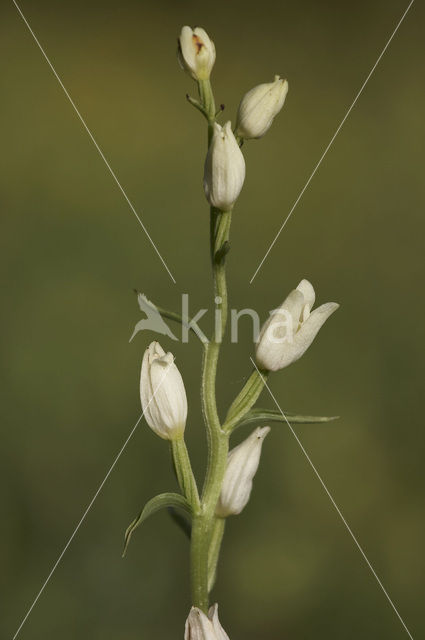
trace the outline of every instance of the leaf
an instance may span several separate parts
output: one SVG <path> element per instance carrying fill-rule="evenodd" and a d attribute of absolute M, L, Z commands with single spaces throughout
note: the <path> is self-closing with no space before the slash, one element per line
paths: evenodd
<path fill-rule="evenodd" d="M 257 408 L 249 411 L 235 427 L 236 428 L 260 421 L 286 423 L 287 421 L 290 423 L 306 424 L 323 423 L 329 422 L 338 419 L 340 416 L 315 416 L 295 414 L 287 412 L 283 412 L 284 414 L 274 410 Z"/>
<path fill-rule="evenodd" d="M 125 542 L 122 557 L 126 556 L 127 549 L 133 532 L 151 515 L 164 508 L 173 507 L 178 508 L 182 510 L 191 517 L 192 513 L 191 506 L 183 495 L 174 493 L 164 493 L 156 496 L 147 502 L 146 504 L 139 514 L 128 527 L 125 534 Z"/>

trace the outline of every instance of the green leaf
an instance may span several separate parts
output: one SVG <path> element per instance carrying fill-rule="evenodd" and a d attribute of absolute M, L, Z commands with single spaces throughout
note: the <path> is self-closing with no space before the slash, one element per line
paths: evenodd
<path fill-rule="evenodd" d="M 137 517 L 133 521 L 126 530 L 123 557 L 126 555 L 127 549 L 133 532 L 151 515 L 164 508 L 172 507 L 179 508 L 191 517 L 192 513 L 191 506 L 183 495 L 174 493 L 164 493 L 156 496 L 148 501 Z"/>
<path fill-rule="evenodd" d="M 295 414 L 287 412 L 281 413 L 277 411 L 273 410 L 257 408 L 249 411 L 235 427 L 236 428 L 261 421 L 286 423 L 287 420 L 289 423 L 308 424 L 329 422 L 339 418 L 339 416 L 316 416 Z"/>

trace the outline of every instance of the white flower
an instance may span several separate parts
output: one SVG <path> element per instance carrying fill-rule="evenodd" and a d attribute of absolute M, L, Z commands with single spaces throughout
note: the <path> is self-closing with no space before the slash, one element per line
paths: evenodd
<path fill-rule="evenodd" d="M 262 369 L 273 371 L 279 370 L 287 366 L 301 357 L 312 343 L 321 327 L 333 312 L 338 309 L 339 304 L 331 302 L 322 305 L 311 312 L 315 299 L 314 289 L 310 282 L 304 279 L 300 283 L 297 288 L 290 293 L 280 307 L 273 312 L 262 328 L 256 345 L 256 363 Z"/>
<path fill-rule="evenodd" d="M 237 120 L 236 131 L 239 136 L 246 139 L 255 138 L 261 138 L 268 130 L 272 124 L 273 120 L 283 107 L 288 90 L 288 84 L 287 80 L 283 80 L 279 76 L 275 76 L 274 82 L 261 84 L 255 87 L 245 94 L 239 106 Z"/>
<path fill-rule="evenodd" d="M 216 604 L 209 609 L 208 616 L 196 607 L 193 606 L 186 621 L 184 640 L 230 640 L 220 623 L 218 617 L 218 605 Z"/>
<path fill-rule="evenodd" d="M 230 451 L 228 457 L 227 464 L 220 496 L 216 509 L 216 515 L 223 517 L 239 514 L 247 504 L 249 500 L 253 484 L 253 479 L 258 469 L 263 441 L 269 432 L 271 427 L 258 427 L 247 439 Z"/>
<path fill-rule="evenodd" d="M 184 384 L 180 373 L 174 362 L 174 356 L 170 353 L 165 353 L 158 342 L 152 342 L 144 354 L 141 371 L 140 386 L 141 401 L 145 419 L 153 431 L 163 439 L 174 440 L 182 437 L 185 427 L 187 415 L 187 399 Z"/>
<path fill-rule="evenodd" d="M 188 26 L 183 26 L 178 42 L 179 43 L 178 56 L 181 66 L 196 80 L 204 80 L 209 78 L 212 69 L 216 58 L 216 53 L 214 44 L 204 29 L 197 27 L 193 30 Z"/>
<path fill-rule="evenodd" d="M 217 122 L 214 126 L 214 134 L 206 158 L 204 170 L 204 190 L 210 205 L 222 211 L 230 211 L 241 192 L 245 177 L 245 161 L 231 128 L 231 123 L 227 122 L 222 128 Z"/>

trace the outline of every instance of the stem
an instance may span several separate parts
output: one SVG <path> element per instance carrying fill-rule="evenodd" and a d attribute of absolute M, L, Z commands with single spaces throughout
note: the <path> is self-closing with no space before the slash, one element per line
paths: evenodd
<path fill-rule="evenodd" d="M 209 536 L 209 524 L 206 518 L 202 514 L 194 517 L 192 523 L 191 546 L 190 552 L 191 574 L 192 605 L 207 613 L 209 608 L 208 587 L 208 558 Z"/>
<path fill-rule="evenodd" d="M 216 110 L 215 103 L 210 81 L 209 78 L 205 80 L 198 80 L 198 86 L 199 94 L 201 103 L 208 121 L 208 147 L 210 143 L 212 138 L 215 120 L 216 118 Z"/>
<path fill-rule="evenodd" d="M 214 242 L 214 254 L 213 267 L 214 289 L 216 309 L 216 318 L 213 341 L 221 343 L 224 335 L 227 322 L 228 308 L 226 276 L 225 265 L 225 255 L 219 260 L 217 255 L 229 239 L 231 220 L 231 212 L 220 212 L 217 216 L 215 227 L 216 231 Z M 217 328 L 217 310 L 219 316 L 220 326 Z"/>
<path fill-rule="evenodd" d="M 198 604 L 192 603 L 206 611 L 208 607 L 208 595 L 209 591 L 208 576 L 208 558 L 210 545 L 214 538 L 214 531 L 215 509 L 220 493 L 226 467 L 228 448 L 228 437 L 221 428 L 216 401 L 216 375 L 221 343 L 225 331 L 227 320 L 227 291 L 225 269 L 225 259 L 218 261 L 213 260 L 213 273 L 216 310 L 215 326 L 212 340 L 205 345 L 203 364 L 201 393 L 203 412 L 207 428 L 208 450 L 208 464 L 201 505 L 202 513 L 201 519 L 195 519 L 193 523 L 191 548 L 192 582 L 192 596 Z M 221 213 L 217 214 L 215 227 L 216 233 L 211 243 L 214 248 L 214 256 L 228 239 L 231 219 L 231 212 Z M 218 559 L 218 548 L 215 565 Z"/>
<path fill-rule="evenodd" d="M 222 212 L 211 207 L 210 216 L 210 247 L 212 263 L 215 304 L 215 324 L 212 340 L 205 345 L 202 369 L 201 396 L 203 413 L 207 431 L 208 449 L 208 463 L 201 503 L 200 511 L 193 519 L 191 545 L 191 580 L 193 605 L 207 613 L 209 601 L 209 556 L 215 567 L 217 563 L 220 546 L 217 537 L 215 510 L 220 493 L 226 467 L 229 436 L 221 429 L 216 400 L 216 375 L 221 343 L 226 329 L 228 309 L 225 264 L 225 251 L 221 251 L 228 240 L 231 220 L 231 212 Z M 215 120 L 215 104 L 209 79 L 198 83 L 200 99 L 208 118 L 208 146 L 212 138 Z"/>
<path fill-rule="evenodd" d="M 214 586 L 216 579 L 218 561 L 225 528 L 226 519 L 218 517 L 216 517 L 213 525 L 208 558 L 208 590 L 210 593 Z"/>
<path fill-rule="evenodd" d="M 202 401 L 207 428 L 209 451 L 208 465 L 203 495 L 203 506 L 212 513 L 218 499 L 226 464 L 228 445 L 228 439 L 221 428 L 216 402 L 216 380 L 218 361 L 222 339 L 226 329 L 228 309 L 225 263 L 224 259 L 219 262 L 213 261 L 213 272 L 215 303 L 215 323 L 212 341 L 206 344 L 203 366 L 202 385 Z M 215 238 L 210 242 L 214 247 L 214 256 L 224 243 L 228 241 L 231 219 L 231 212 L 219 212 L 217 217 Z"/>
<path fill-rule="evenodd" d="M 211 206 L 210 211 L 210 253 L 212 266 L 214 263 L 215 247 L 215 243 L 216 231 L 217 221 L 220 211 Z"/>
<path fill-rule="evenodd" d="M 200 504 L 199 495 L 195 478 L 192 469 L 186 445 L 183 437 L 176 440 L 171 440 L 171 446 L 174 464 L 179 485 L 184 495 L 191 505 L 195 514 L 199 510 Z"/>
<path fill-rule="evenodd" d="M 214 526 L 216 520 L 215 515 L 215 509 L 220 493 L 226 467 L 228 447 L 228 436 L 220 431 L 218 437 L 214 439 L 211 447 L 208 465 L 209 471 L 201 504 L 201 512 L 194 516 L 192 523 L 191 550 L 190 558 L 191 566 L 192 604 L 207 613 L 209 604 L 209 593 L 211 581 L 210 576 L 211 546 L 216 546 Z M 219 545 L 214 563 L 217 564 L 219 551 Z"/>
<path fill-rule="evenodd" d="M 245 385 L 231 405 L 226 416 L 225 422 L 223 426 L 223 431 L 230 433 L 236 425 L 254 405 L 261 393 L 264 387 L 267 378 L 268 372 L 264 371 L 258 372 L 255 368 Z"/>

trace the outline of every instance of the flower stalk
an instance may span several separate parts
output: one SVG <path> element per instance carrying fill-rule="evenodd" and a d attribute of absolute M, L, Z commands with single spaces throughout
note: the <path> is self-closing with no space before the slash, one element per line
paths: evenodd
<path fill-rule="evenodd" d="M 216 377 L 221 344 L 225 332 L 228 312 L 225 264 L 225 256 L 220 260 L 216 260 L 217 254 L 229 239 L 231 219 L 231 212 L 222 212 L 210 206 L 210 246 L 212 262 L 215 309 L 219 316 L 212 338 L 204 347 L 201 383 L 201 398 L 203 414 L 207 432 L 208 453 L 207 468 L 199 512 L 194 515 L 192 522 L 191 550 L 190 555 L 192 604 L 207 614 L 209 605 L 209 582 L 210 547 L 214 537 L 215 508 L 218 500 L 225 471 L 228 448 L 228 436 L 222 431 L 216 403 Z M 200 100 L 208 121 L 208 149 L 212 140 L 216 115 L 215 102 L 210 81 L 206 79 L 198 82 Z"/>
<path fill-rule="evenodd" d="M 259 426 L 229 453 L 229 439 L 236 428 L 254 422 L 282 422 L 282 416 L 271 410 L 254 408 L 270 372 L 279 370 L 298 360 L 310 346 L 322 326 L 339 305 L 331 302 L 314 309 L 315 293 L 312 285 L 304 279 L 264 324 L 256 345 L 256 365 L 222 421 L 218 411 L 216 396 L 216 382 L 220 353 L 228 318 L 228 299 L 226 267 L 233 210 L 245 180 L 245 160 L 241 150 L 244 140 L 261 138 L 269 129 L 284 104 L 289 84 L 276 75 L 274 82 L 258 85 L 244 96 L 239 106 L 234 133 L 229 120 L 222 126 L 216 121 L 224 106 L 217 111 L 210 79 L 216 56 L 215 45 L 204 29 L 184 26 L 179 37 L 178 58 L 182 67 L 197 84 L 199 100 L 187 95 L 187 99 L 207 120 L 207 152 L 204 167 L 204 192 L 210 207 L 210 250 L 215 318 L 214 327 L 210 340 L 194 331 L 203 344 L 201 384 L 201 402 L 207 437 L 208 457 L 202 493 L 198 488 L 184 438 L 188 411 L 186 392 L 182 377 L 171 353 L 166 353 L 157 342 L 152 342 L 144 354 L 140 382 L 140 396 L 146 422 L 157 436 L 169 442 L 173 463 L 181 493 L 162 493 L 148 501 L 127 529 L 124 553 L 134 532 L 150 515 L 166 507 L 190 539 L 190 571 L 192 607 L 186 621 L 185 640 L 229 640 L 218 618 L 218 606 L 209 607 L 209 595 L 216 580 L 217 566 L 227 518 L 240 514 L 250 499 L 254 477 L 259 466 L 263 442 L 270 430 L 270 426 Z M 138 294 L 140 309 L 149 316 L 154 311 L 160 319 L 170 319 L 194 330 L 183 316 L 153 304 L 146 296 Z M 318 422 L 332 419 L 292 414 L 292 422 Z M 162 332 L 172 339 L 177 339 L 163 322 Z M 143 319 L 136 326 L 133 336 L 147 326 Z"/>

